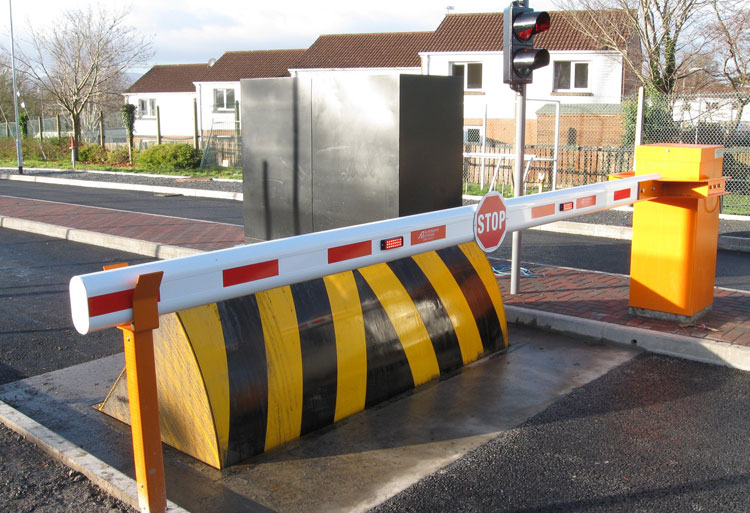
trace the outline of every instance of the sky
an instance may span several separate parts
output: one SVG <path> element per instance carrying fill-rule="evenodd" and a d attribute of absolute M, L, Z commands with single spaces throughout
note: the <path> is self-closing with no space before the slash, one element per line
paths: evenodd
<path fill-rule="evenodd" d="M 152 39 L 155 53 L 145 69 L 131 71 L 143 72 L 154 64 L 202 63 L 221 56 L 225 51 L 300 48 L 307 48 L 322 34 L 413 31 L 435 30 L 451 5 L 454 12 L 500 12 L 509 2 L 478 0 L 382 0 L 375 1 L 295 0 L 288 1 L 223 0 L 215 4 L 205 0 L 130 0 L 129 24 Z M 92 3 L 88 0 L 10 0 L 16 45 L 23 45 L 29 38 L 28 26 L 40 28 L 50 25 L 63 10 L 85 8 Z M 7 7 L 0 12 L 0 28 L 3 41 L 9 41 L 10 13 Z M 554 10 L 553 0 L 529 0 L 532 8 Z M 108 9 L 122 9 L 124 1 L 101 0 L 95 4 Z"/>

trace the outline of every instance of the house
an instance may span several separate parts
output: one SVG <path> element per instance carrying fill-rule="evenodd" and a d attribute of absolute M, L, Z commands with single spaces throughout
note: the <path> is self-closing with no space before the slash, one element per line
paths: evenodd
<path fill-rule="evenodd" d="M 213 130 L 222 135 L 235 134 L 235 101 L 239 100 L 240 78 L 276 77 L 289 76 L 288 69 L 294 66 L 306 50 L 228 51 L 220 59 L 206 64 L 155 65 L 124 92 L 125 101 L 136 106 L 135 142 L 157 140 L 157 129 L 163 141 L 192 141 L 196 130 L 200 137 L 210 134 Z M 159 111 L 159 126 L 157 127 L 157 106 Z"/>
<path fill-rule="evenodd" d="M 204 136 L 208 134 L 223 136 L 234 134 L 239 122 L 239 110 L 236 105 L 240 98 L 240 79 L 289 77 L 289 68 L 294 68 L 305 53 L 305 49 L 286 49 L 288 50 L 232 51 L 224 53 L 199 80 L 195 81 L 194 88 L 198 103 L 198 120 L 199 132 Z"/>
<path fill-rule="evenodd" d="M 465 135 L 466 140 L 479 140 L 486 125 L 487 137 L 499 141 L 512 142 L 514 137 L 515 94 L 503 80 L 503 13 L 477 13 L 473 14 L 448 14 L 432 35 L 428 43 L 420 53 L 422 73 L 433 75 L 456 75 L 464 77 Z M 607 110 L 601 105 L 619 105 L 623 97 L 636 92 L 635 76 L 628 72 L 619 51 L 603 48 L 592 39 L 582 34 L 564 12 L 550 12 L 551 29 L 535 37 L 534 46 L 547 49 L 550 54 L 550 65 L 534 71 L 533 83 L 527 85 L 527 144 L 552 143 L 551 135 L 537 142 L 536 110 L 547 104 L 557 102 L 568 105 L 561 119 L 561 133 L 571 132 L 565 125 L 565 113 L 571 121 L 580 114 L 589 114 Z M 598 108 L 587 107 L 588 104 L 601 104 Z"/>
<path fill-rule="evenodd" d="M 205 63 L 200 64 L 155 65 L 124 92 L 125 102 L 136 106 L 135 135 L 136 142 L 143 141 L 156 140 L 158 131 L 173 140 L 192 140 L 194 132 L 194 103 L 196 99 L 196 89 L 194 83 L 205 75 L 210 67 Z M 157 106 L 159 109 L 159 126 L 157 131 Z"/>
<path fill-rule="evenodd" d="M 154 133 L 146 121 L 153 120 L 153 109 L 170 97 L 155 95 L 169 93 L 158 88 L 161 82 L 179 82 L 184 102 L 197 101 L 197 119 L 193 120 L 190 108 L 180 107 L 180 117 L 162 109 L 162 133 L 167 135 L 169 126 L 191 135 L 195 123 L 201 136 L 228 137 L 236 133 L 241 121 L 235 105 L 240 93 L 240 79 L 281 77 L 328 73 L 457 75 L 464 78 L 465 139 L 478 141 L 485 130 L 488 138 L 503 142 L 513 142 L 515 93 L 502 80 L 503 13 L 472 13 L 467 14 L 447 14 L 434 32 L 413 32 L 321 35 L 307 50 L 228 51 L 212 65 L 156 66 L 127 91 L 128 101 L 139 105 L 139 122 L 136 133 Z M 584 114 L 614 130 L 620 129 L 618 115 L 608 115 L 608 110 L 620 114 L 622 98 L 636 91 L 635 77 L 628 72 L 619 52 L 602 46 L 580 32 L 565 12 L 551 12 L 551 29 L 535 37 L 535 46 L 548 49 L 551 57 L 550 65 L 534 71 L 534 82 L 527 87 L 527 143 L 551 144 L 553 137 L 549 129 L 537 130 L 537 110 L 549 118 L 549 105 L 564 104 L 560 130 L 571 144 L 583 144 L 574 117 Z M 605 133 L 601 130 L 586 137 L 585 144 L 596 145 L 606 142 L 596 134 Z M 607 16 L 622 16 L 621 11 L 606 11 Z M 164 78 L 171 72 L 175 77 Z"/>
<path fill-rule="evenodd" d="M 420 59 L 418 53 L 427 44 L 433 32 L 402 32 L 397 33 L 341 34 L 320 36 L 304 54 L 295 67 L 289 70 L 292 76 L 302 76 L 306 74 L 335 72 L 377 74 L 422 74 Z"/>

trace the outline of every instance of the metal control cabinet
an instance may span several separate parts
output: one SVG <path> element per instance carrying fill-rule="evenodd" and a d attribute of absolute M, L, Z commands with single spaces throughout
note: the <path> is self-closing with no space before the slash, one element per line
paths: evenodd
<path fill-rule="evenodd" d="M 413 75 L 370 75 L 353 73 L 328 73 L 310 77 L 241 80 L 244 213 L 246 243 L 267 240 L 453 207 L 461 206 L 463 91 L 460 78 Z"/>

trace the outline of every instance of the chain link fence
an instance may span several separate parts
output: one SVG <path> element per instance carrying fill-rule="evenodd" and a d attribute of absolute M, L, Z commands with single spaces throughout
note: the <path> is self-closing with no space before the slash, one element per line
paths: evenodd
<path fill-rule="evenodd" d="M 527 120 L 524 175 L 524 185 L 527 193 L 577 186 L 606 180 L 609 174 L 632 171 L 637 113 L 637 97 L 631 97 L 618 104 L 598 104 L 562 105 L 551 103 L 528 102 L 527 110 L 537 118 Z M 722 213 L 750 215 L 750 107 L 744 108 L 750 99 L 725 92 L 653 97 L 646 98 L 644 109 L 643 143 L 673 143 L 716 144 L 725 146 L 723 174 L 728 177 L 727 185 L 728 195 L 722 197 Z M 464 193 L 482 194 L 491 188 L 512 196 L 514 166 L 512 132 L 499 130 L 496 125 L 514 120 L 488 120 L 486 126 L 464 128 Z M 558 144 L 555 154 L 555 137 Z"/>

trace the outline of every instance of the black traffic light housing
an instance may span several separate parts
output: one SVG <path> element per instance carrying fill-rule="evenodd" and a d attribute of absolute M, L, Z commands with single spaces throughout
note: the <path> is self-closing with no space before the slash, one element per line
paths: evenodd
<path fill-rule="evenodd" d="M 548 65 L 550 60 L 548 51 L 544 49 L 537 49 L 533 47 L 534 35 L 548 30 L 550 26 L 550 15 L 544 11 L 537 11 L 521 5 L 516 1 L 504 10 L 504 39 L 503 56 L 504 60 L 503 75 L 503 82 L 509 84 L 513 90 L 519 90 L 523 84 L 531 83 L 533 78 L 533 70 Z"/>

